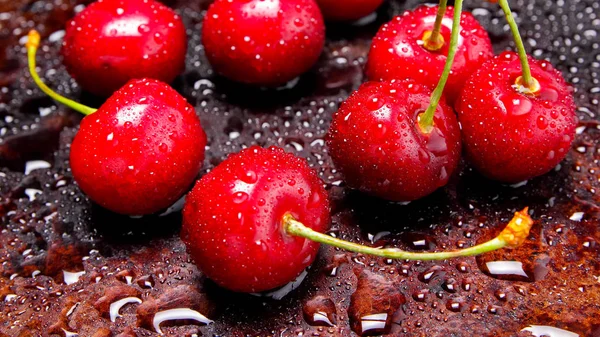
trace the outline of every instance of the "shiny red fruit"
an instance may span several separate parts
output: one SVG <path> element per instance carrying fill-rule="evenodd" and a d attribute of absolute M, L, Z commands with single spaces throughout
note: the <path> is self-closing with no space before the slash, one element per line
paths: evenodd
<path fill-rule="evenodd" d="M 249 84 L 268 86 L 275 86 L 283 84 L 306 72 L 318 59 L 324 45 L 325 29 L 321 13 L 314 0 L 247 0 L 243 1 L 217 0 L 208 8 L 202 30 L 202 38 L 207 58 L 218 73 L 232 80 Z"/>
<path fill-rule="evenodd" d="M 333 161 L 351 187 L 382 198 L 395 201 L 411 201 L 425 196 L 445 185 L 457 166 L 461 152 L 459 127 L 453 111 L 445 103 L 441 102 L 435 113 L 433 130 L 428 134 L 423 133 L 417 123 L 418 116 L 427 109 L 430 101 L 430 91 L 424 86 L 412 80 L 388 82 L 366 82 L 345 101 L 334 115 L 327 138 L 327 142 Z"/>
<path fill-rule="evenodd" d="M 411 78 L 428 86 L 432 89 L 437 85 L 444 68 L 448 52 L 452 25 L 453 7 L 448 7 L 440 30 L 445 42 L 444 46 L 436 51 L 430 51 L 423 46 L 423 37 L 426 32 L 430 32 L 433 28 L 438 7 L 421 6 L 412 11 L 408 11 L 394 18 L 388 23 L 381 27 L 373 40 L 369 54 L 366 69 L 367 76 L 372 80 L 386 80 Z M 449 103 L 453 103 L 460 93 L 461 88 L 472 72 L 476 70 L 481 63 L 493 56 L 492 46 L 488 34 L 473 16 L 467 12 L 463 12 L 461 19 L 461 27 L 456 54 L 450 75 L 444 92 Z"/>
<path fill-rule="evenodd" d="M 337 0 L 316 0 L 321 9 L 322 13 L 326 20 L 337 21 L 350 21 L 359 19 L 373 13 L 383 2 L 383 0 L 347 0 L 343 1 Z"/>
<path fill-rule="evenodd" d="M 82 88 L 97 95 L 108 96 L 132 79 L 141 78 L 153 78 L 169 83 L 183 70 L 187 45 L 186 31 L 181 18 L 173 11 L 158 1 L 150 0 L 100 0 L 91 4 L 67 23 L 62 50 L 65 67 Z"/>
<path fill-rule="evenodd" d="M 101 206 L 118 213 L 132 215 L 150 214 L 164 209 L 172 204 L 186 192 L 193 182 L 203 163 L 206 141 L 206 136 L 192 106 L 188 104 L 184 98 L 166 84 L 155 80 L 144 79 L 131 81 L 115 93 L 95 112 L 82 120 L 80 128 L 71 145 L 70 162 L 74 178 L 84 193 Z"/>
<path fill-rule="evenodd" d="M 283 231 L 282 218 L 287 212 L 304 224 L 319 232 L 324 232 L 329 227 L 329 206 L 328 197 L 322 182 L 304 160 L 275 147 L 266 149 L 254 146 L 231 156 L 199 180 L 187 197 L 183 212 L 182 240 L 186 243 L 188 251 L 200 269 L 210 278 L 222 287 L 239 292 L 260 292 L 281 286 L 293 280 L 312 263 L 318 252 L 319 244 L 302 238 L 290 236 Z"/>
<path fill-rule="evenodd" d="M 521 75 L 521 66 L 517 54 L 507 51 L 483 64 L 466 83 L 460 98 L 457 102 L 457 113 L 462 126 L 463 140 L 468 157 L 474 166 L 484 175 L 490 178 L 506 182 L 519 182 L 544 174 L 556 166 L 566 155 L 574 139 L 577 122 L 574 102 L 571 91 L 559 71 L 555 70 L 550 63 L 529 58 L 532 76 L 540 82 L 541 90 L 536 95 L 520 94 L 513 86 L 517 78 Z"/>

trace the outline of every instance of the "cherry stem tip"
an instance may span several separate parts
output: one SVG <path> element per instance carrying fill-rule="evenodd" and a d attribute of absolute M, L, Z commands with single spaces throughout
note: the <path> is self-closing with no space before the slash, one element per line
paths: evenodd
<path fill-rule="evenodd" d="M 40 34 L 35 30 L 30 30 L 28 34 L 27 40 L 25 44 L 25 45 L 27 49 L 32 48 L 37 48 L 39 47 L 40 39 Z"/>
<path fill-rule="evenodd" d="M 370 247 L 346 241 L 315 231 L 296 220 L 293 216 L 288 213 L 283 218 L 283 227 L 285 232 L 290 235 L 301 237 L 320 243 L 332 246 L 353 252 L 392 259 L 409 260 L 443 260 L 451 258 L 471 256 L 478 255 L 507 247 L 510 248 L 516 248 L 524 243 L 529 234 L 533 221 L 528 214 L 528 207 L 519 212 L 516 212 L 513 218 L 498 236 L 489 241 L 475 246 L 454 251 L 440 252 L 409 252 L 394 248 Z"/>
<path fill-rule="evenodd" d="M 87 115 L 94 113 L 97 109 L 92 108 L 79 103 L 60 95 L 51 89 L 45 84 L 43 83 L 36 70 L 36 55 L 40 42 L 40 34 L 35 30 L 31 30 L 28 34 L 27 40 L 25 44 L 27 50 L 28 64 L 29 70 L 33 80 L 40 89 L 43 92 L 56 101 L 69 107 L 72 109 L 82 113 L 82 114 Z"/>

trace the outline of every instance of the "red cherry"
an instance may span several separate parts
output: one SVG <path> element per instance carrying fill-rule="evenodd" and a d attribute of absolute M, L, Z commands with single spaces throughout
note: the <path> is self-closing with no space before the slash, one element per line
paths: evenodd
<path fill-rule="evenodd" d="M 442 100 L 435 113 L 433 130 L 427 134 L 421 131 L 417 121 L 419 114 L 426 110 L 430 102 L 430 91 L 424 86 L 412 80 L 388 82 L 366 82 L 345 101 L 334 115 L 327 139 L 332 159 L 350 186 L 385 199 L 397 201 L 410 201 L 426 196 L 447 183 L 449 177 L 454 171 L 460 158 L 460 138 L 459 127 L 453 112 Z"/>
<path fill-rule="evenodd" d="M 325 27 L 318 7 L 314 0 L 248 0 L 244 1 L 216 0 L 208 9 L 203 25 L 202 38 L 207 57 L 214 69 L 222 75 L 235 81 L 251 84 L 273 86 L 284 84 L 305 72 L 316 62 L 323 48 Z"/>
<path fill-rule="evenodd" d="M 112 95 L 98 110 L 82 120 L 80 128 L 71 145 L 70 162 L 74 178 L 84 192 L 94 201 L 104 207 L 118 213 L 133 215 L 139 215 L 157 212 L 169 206 L 184 194 L 193 182 L 203 163 L 206 140 L 206 136 L 192 106 L 188 104 L 184 98 L 166 84 L 155 80 L 144 79 L 131 81 Z"/>
<path fill-rule="evenodd" d="M 91 4 L 71 20 L 67 25 L 62 50 L 65 65 L 70 74 L 85 90 L 101 96 L 108 96 L 132 79 L 139 78 L 153 78 L 169 83 L 183 70 L 187 45 L 185 28 L 181 19 L 174 11 L 154 0 L 100 0 Z"/>
<path fill-rule="evenodd" d="M 383 0 L 347 0 L 343 1 L 335 0 L 316 0 L 319 6 L 325 19 L 333 21 L 346 21 L 357 20 L 370 14 L 376 10 L 383 2 Z"/>
<path fill-rule="evenodd" d="M 467 154 L 473 165 L 484 175 L 494 179 L 506 182 L 519 182 L 544 174 L 556 166 L 566 155 L 574 139 L 577 122 L 574 102 L 571 91 L 559 71 L 555 70 L 550 63 L 529 58 L 532 75 L 539 82 L 540 91 L 534 94 L 519 93 L 515 81 L 523 74 L 517 53 L 505 52 L 484 63 L 468 80 L 457 103 L 457 110 L 463 133 L 463 140 Z"/>
<path fill-rule="evenodd" d="M 316 257 L 319 244 L 303 238 L 290 236 L 283 231 L 283 216 L 288 213 L 316 231 L 324 232 L 329 226 L 329 206 L 328 197 L 322 182 L 304 160 L 275 147 L 264 149 L 255 146 L 230 156 L 212 171 L 200 179 L 186 198 L 183 214 L 182 238 L 195 262 L 206 275 L 222 287 L 241 292 L 258 292 L 284 285 L 298 276 Z"/>
<path fill-rule="evenodd" d="M 441 35 L 446 42 L 439 50 L 431 51 L 424 47 L 423 36 L 433 29 L 438 6 L 422 6 L 412 11 L 408 11 L 382 26 L 376 35 L 371 46 L 366 67 L 366 73 L 371 80 L 386 80 L 411 78 L 432 88 L 436 86 L 443 71 L 448 51 L 452 24 L 453 8 L 448 6 L 441 28 Z M 493 56 L 492 45 L 486 31 L 470 13 L 464 11 L 461 17 L 461 28 L 455 58 L 445 91 L 445 95 L 449 103 L 453 103 L 460 93 L 461 88 L 471 73 L 477 69 L 481 63 Z"/>

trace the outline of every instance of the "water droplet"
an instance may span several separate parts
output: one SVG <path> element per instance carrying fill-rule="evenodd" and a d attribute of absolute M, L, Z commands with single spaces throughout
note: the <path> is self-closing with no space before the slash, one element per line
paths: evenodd
<path fill-rule="evenodd" d="M 380 97 L 379 95 L 375 95 L 366 100 L 366 106 L 369 110 L 374 111 L 376 111 L 380 109 L 384 106 L 385 102 L 384 98 Z"/>
<path fill-rule="evenodd" d="M 442 285 L 443 289 L 450 293 L 456 293 L 458 290 L 458 282 L 453 278 L 448 278 Z"/>
<path fill-rule="evenodd" d="M 63 270 L 63 277 L 64 283 L 68 285 L 78 282 L 80 277 L 85 274 L 85 271 L 77 272 L 71 272 Z"/>
<path fill-rule="evenodd" d="M 203 315 L 196 311 L 188 308 L 176 308 L 157 312 L 154 316 L 153 321 L 153 326 L 156 332 L 162 335 L 163 333 L 160 328 L 160 324 L 165 321 L 174 320 L 194 320 L 204 324 L 210 324 L 214 322 L 210 320 Z"/>
<path fill-rule="evenodd" d="M 462 299 L 458 298 L 453 298 L 455 299 L 448 300 L 446 304 L 446 308 L 451 311 L 454 312 L 461 312 L 464 307 L 464 302 Z"/>
<path fill-rule="evenodd" d="M 418 278 L 421 282 L 428 283 L 432 280 L 442 276 L 445 274 L 442 267 L 438 265 L 435 265 L 431 267 L 426 269 L 426 270 L 419 274 Z"/>
<path fill-rule="evenodd" d="M 150 27 L 149 26 L 145 24 L 142 24 L 138 26 L 138 32 L 144 34 L 144 33 L 148 33 L 150 31 Z"/>
<path fill-rule="evenodd" d="M 245 183 L 252 184 L 256 183 L 258 178 L 257 177 L 256 173 L 253 171 L 247 171 L 241 178 Z"/>
<path fill-rule="evenodd" d="M 508 296 L 506 291 L 504 290 L 499 289 L 494 292 L 494 296 L 500 301 L 502 301 L 504 302 L 508 300 Z"/>
<path fill-rule="evenodd" d="M 494 305 L 489 305 L 487 308 L 488 313 L 495 315 L 501 314 L 502 312 L 502 308 L 500 306 Z"/>
<path fill-rule="evenodd" d="M 154 287 L 154 280 L 152 276 L 150 275 L 140 277 L 137 281 L 137 284 L 142 288 L 149 289 Z"/>
<path fill-rule="evenodd" d="M 424 164 L 428 164 L 430 161 L 431 160 L 429 152 L 421 148 L 419 148 L 418 153 L 419 160 Z"/>
<path fill-rule="evenodd" d="M 457 262 L 456 269 L 462 273 L 469 273 L 470 271 L 470 265 L 466 262 L 463 261 L 458 263 Z"/>
<path fill-rule="evenodd" d="M 303 309 L 303 315 L 306 322 L 311 325 L 316 326 L 333 326 L 337 323 L 336 320 L 336 308 L 334 303 L 331 299 L 324 296 L 317 296 L 304 304 Z"/>
<path fill-rule="evenodd" d="M 403 233 L 400 237 L 400 240 L 412 250 L 433 250 L 436 246 L 435 240 L 432 236 L 420 233 L 412 232 Z"/>
<path fill-rule="evenodd" d="M 428 289 L 423 289 L 416 291 L 412 296 L 415 301 L 420 302 L 425 302 L 430 292 Z"/>
<path fill-rule="evenodd" d="M 119 312 L 122 307 L 127 304 L 133 303 L 137 303 L 139 304 L 143 302 L 138 298 L 134 297 L 127 297 L 114 302 L 110 304 L 109 310 L 109 314 L 111 322 L 115 322 L 117 317 L 121 317 L 120 313 Z"/>
<path fill-rule="evenodd" d="M 388 329 L 387 327 L 388 313 L 381 313 L 368 315 L 362 317 L 360 322 L 361 328 L 360 335 L 367 335 L 384 333 Z"/>
<path fill-rule="evenodd" d="M 539 129 L 543 130 L 547 128 L 548 126 L 548 122 L 546 118 L 542 116 L 539 116 L 536 123 Z"/>
<path fill-rule="evenodd" d="M 521 330 L 522 331 L 529 331 L 533 335 L 537 337 L 579 337 L 580 335 L 576 333 L 566 330 L 550 326 L 538 325 L 531 325 Z"/>
<path fill-rule="evenodd" d="M 247 193 L 240 191 L 233 193 L 233 202 L 236 204 L 241 204 L 245 202 L 249 197 L 249 196 Z"/>

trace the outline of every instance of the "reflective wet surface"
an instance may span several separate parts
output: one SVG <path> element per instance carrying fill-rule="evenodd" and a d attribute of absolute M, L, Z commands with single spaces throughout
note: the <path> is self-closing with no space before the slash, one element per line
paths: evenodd
<path fill-rule="evenodd" d="M 328 154 L 323 140 L 333 111 L 363 79 L 362 71 L 371 38 L 381 24 L 406 8 L 414 8 L 419 1 L 390 1 L 379 10 L 374 20 L 352 25 L 327 25 L 328 42 L 319 63 L 308 73 L 286 87 L 270 90 L 237 85 L 214 75 L 205 58 L 199 36 L 206 1 L 164 1 L 179 10 L 189 31 L 187 70 L 172 83 L 196 109 L 210 140 L 202 175 L 231 153 L 251 144 L 278 145 L 307 159 L 325 181 L 333 203 L 331 235 L 376 246 L 390 245 L 417 251 L 452 249 L 473 245 L 494 237 L 515 211 L 529 205 L 536 223 L 525 245 L 515 250 L 505 250 L 479 257 L 439 262 L 392 261 L 352 254 L 325 247 L 301 283 L 279 300 L 272 297 L 237 294 L 219 289 L 195 268 L 178 237 L 181 216 L 177 206 L 165 214 L 138 218 L 116 215 L 92 204 L 73 182 L 68 163 L 69 146 L 81 117 L 44 97 L 26 74 L 23 37 L 32 26 L 37 27 L 45 38 L 37 59 L 41 74 L 53 89 L 97 107 L 103 100 L 82 92 L 66 73 L 58 55 L 65 21 L 84 6 L 76 0 L 36 1 L 0 2 L 0 281 L 0 335 L 101 336 L 157 336 L 157 325 L 166 336 L 344 336 L 389 334 L 411 336 L 485 335 L 504 336 L 530 336 L 550 332 L 559 336 L 596 336 L 600 334 L 600 192 L 600 109 L 600 3 L 590 0 L 556 1 L 512 1 L 528 49 L 536 58 L 548 58 L 573 86 L 580 124 L 571 152 L 553 172 L 522 184 L 507 186 L 484 179 L 463 162 L 445 188 L 424 199 L 408 204 L 389 203 L 346 189 Z M 511 47 L 510 36 L 497 6 L 481 2 L 468 2 L 467 6 L 490 33 L 496 52 Z"/>

